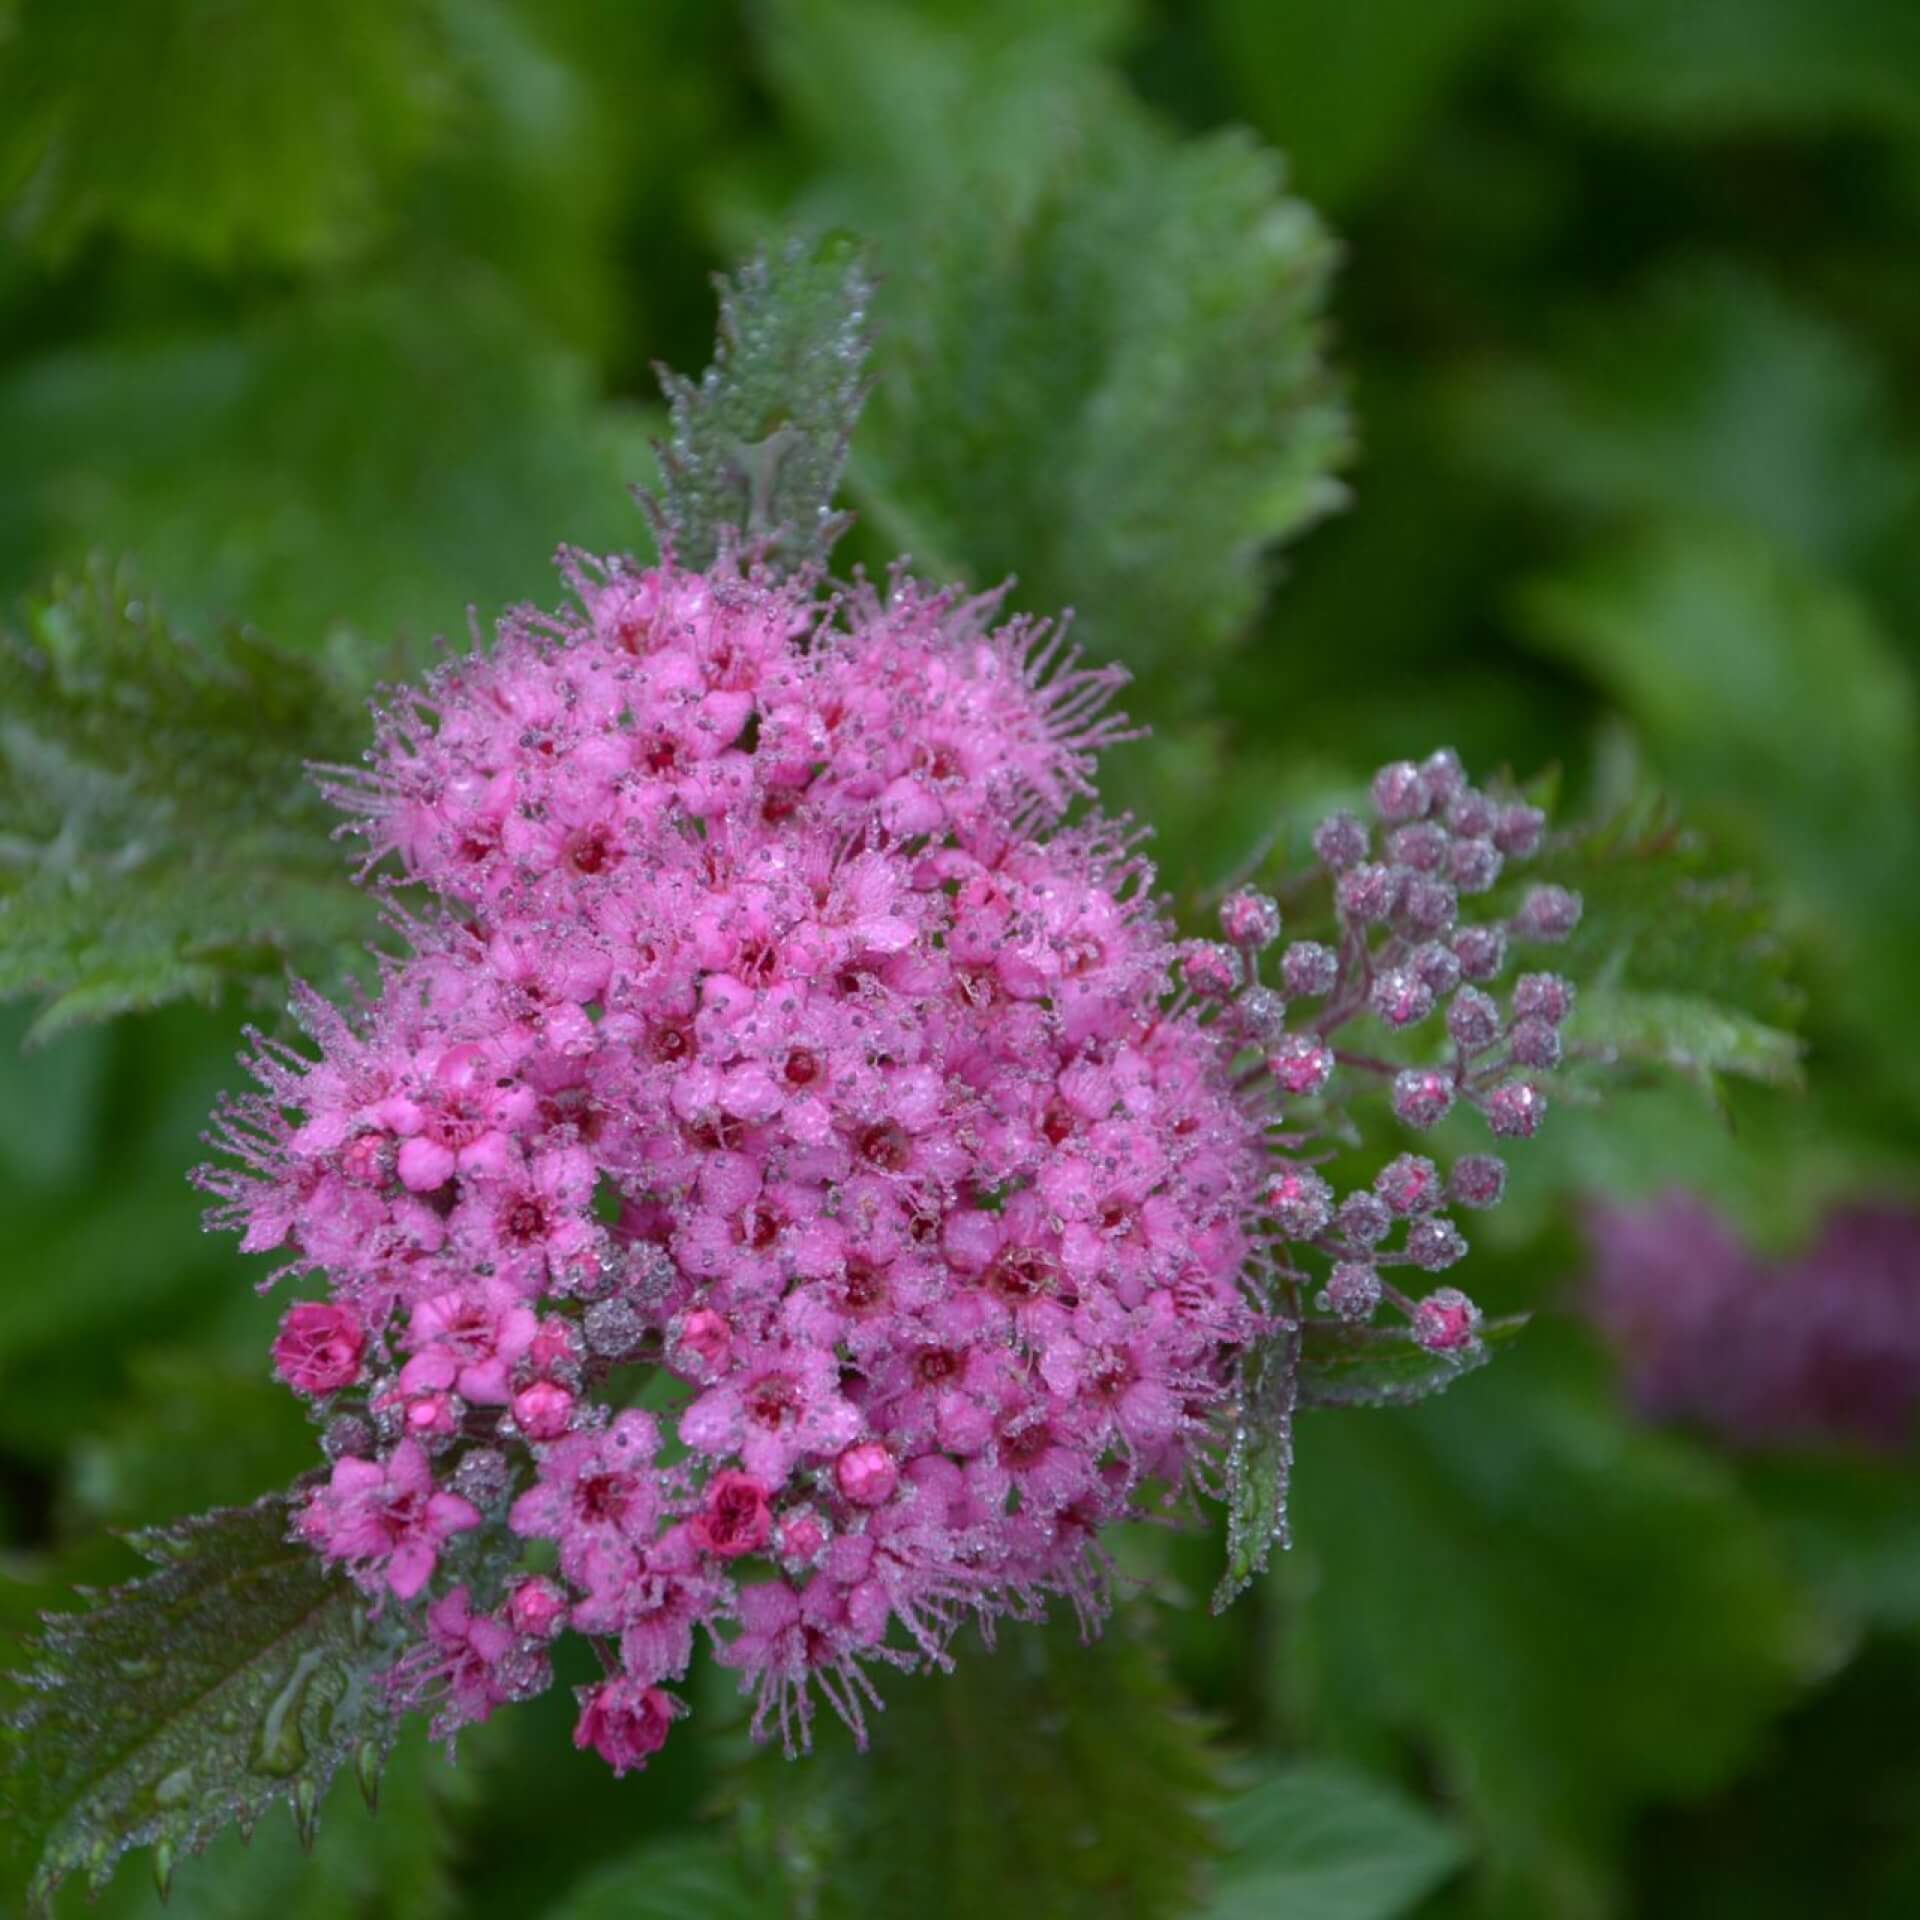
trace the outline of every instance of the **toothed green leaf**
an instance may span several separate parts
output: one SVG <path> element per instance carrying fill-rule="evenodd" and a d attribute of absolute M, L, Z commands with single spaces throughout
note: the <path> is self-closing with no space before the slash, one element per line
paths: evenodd
<path fill-rule="evenodd" d="M 179 633 L 124 574 L 99 567 L 27 607 L 20 625 L 0 627 L 0 992 L 50 995 L 36 1033 L 185 997 L 211 999 L 230 982 L 273 988 L 289 963 L 330 971 L 372 931 L 373 914 L 330 835 L 335 821 L 306 778 L 306 760 L 342 754 L 365 728 L 363 711 L 340 677 L 314 660 L 285 652 L 247 631 L 228 631 L 204 646 Z"/>
<path fill-rule="evenodd" d="M 1524 1315 L 1484 1323 L 1473 1346 L 1455 1353 L 1434 1353 L 1420 1347 L 1406 1330 L 1310 1320 L 1303 1327 L 1298 1403 L 1303 1407 L 1370 1407 L 1408 1405 L 1442 1392 L 1489 1361 L 1495 1350 L 1516 1340 L 1527 1322 Z"/>
<path fill-rule="evenodd" d="M 720 282 L 719 342 L 714 361 L 698 383 L 673 374 L 662 375 L 671 413 L 671 436 L 661 452 L 660 508 L 665 532 L 679 561 L 702 569 L 711 564 L 728 530 L 768 544 L 769 556 L 788 567 L 821 563 L 846 523 L 832 505 L 865 392 L 866 318 L 872 290 L 860 252 L 847 236 L 833 234 L 811 244 L 796 241 L 777 257 L 762 256 Z"/>
<path fill-rule="evenodd" d="M 384 1755 L 394 1730 L 377 1677 L 395 1655 L 369 1634 L 362 1596 L 301 1543 L 289 1543 L 290 1503 L 275 1496 L 136 1537 L 135 1545 L 160 1570 L 99 1597 L 88 1611 L 47 1616 L 32 1663 L 12 1678 L 25 1695 L 7 1729 L 6 1793 L 33 1856 L 30 1897 L 43 1905 L 75 1873 L 98 1885 L 132 1846 L 168 1847 L 177 1856 L 201 1850 L 229 1822 L 250 1823 L 279 1802 L 314 1808 L 336 1772 L 367 1744 Z"/>
<path fill-rule="evenodd" d="M 1294 1414 L 1299 1400 L 1301 1334 L 1284 1329 L 1251 1348 L 1242 1363 L 1234 1430 L 1226 1461 L 1227 1561 L 1212 1598 L 1213 1611 L 1221 1612 L 1266 1569 L 1275 1543 L 1287 1543 L 1287 1501 L 1292 1468 Z"/>

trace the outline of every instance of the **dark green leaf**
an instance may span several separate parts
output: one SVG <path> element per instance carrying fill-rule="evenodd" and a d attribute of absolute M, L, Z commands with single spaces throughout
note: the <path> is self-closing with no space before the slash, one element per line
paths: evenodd
<path fill-rule="evenodd" d="M 795 242 L 776 258 L 758 257 L 720 284 L 719 340 L 715 360 L 698 383 L 662 372 L 672 420 L 671 439 L 661 451 L 660 505 L 663 529 L 679 560 L 696 567 L 710 566 L 728 530 L 768 544 L 768 551 L 786 567 L 821 564 L 846 522 L 831 509 L 865 391 L 866 321 L 872 290 L 859 250 L 846 236 L 832 235 L 813 243 Z"/>
<path fill-rule="evenodd" d="M 1920 14 L 1902 0 L 1648 0 L 1566 0 L 1566 33 L 1548 68 L 1562 95 L 1592 114 L 1697 139 L 1755 128 L 1816 132 L 1855 123 L 1910 131 L 1920 124 Z"/>
<path fill-rule="evenodd" d="M 1200 1728 L 1163 1675 L 1155 1656 L 1120 1617 L 1092 1645 L 1081 1645 L 1070 1623 L 1005 1627 L 991 1653 L 969 1634 L 956 1649 L 956 1672 L 883 1682 L 888 1708 L 872 1719 L 872 1750 L 862 1757 L 831 1733 L 808 1759 L 790 1765 L 774 1752 L 756 1758 L 743 1780 L 740 1811 L 746 1842 L 787 1892 L 788 1910 L 834 1920 L 909 1913 L 930 1920 L 1002 1920 L 1012 1910 L 1063 1920 L 1133 1920 L 1189 1912 L 1201 1864 L 1214 1847 L 1208 1816 L 1220 1783 Z"/>
<path fill-rule="evenodd" d="M 1310 1320 L 1304 1324 L 1298 1400 L 1302 1407 L 1371 1407 L 1408 1405 L 1441 1392 L 1491 1359 L 1495 1349 L 1516 1339 L 1527 1322 L 1523 1315 L 1484 1323 L 1473 1346 L 1455 1353 L 1433 1353 L 1421 1347 L 1402 1329 Z"/>
<path fill-rule="evenodd" d="M 0 730 L 0 994 L 40 993 L 53 996 L 36 1032 L 188 996 L 212 998 L 226 982 L 277 983 L 287 963 L 328 968 L 372 931 L 372 913 L 330 836 L 334 820 L 305 777 L 307 758 L 342 755 L 366 725 L 356 700 L 336 675 L 247 631 L 227 632 L 205 647 L 178 633 L 123 575 L 99 568 L 29 607 L 19 630 L 0 630 L 0 690 L 7 716 Z"/>
<path fill-rule="evenodd" d="M 1226 1806 L 1221 1819 L 1228 1851 L 1218 1870 L 1219 1891 L 1205 1909 L 1206 1920 L 1388 1920 L 1407 1912 L 1462 1862 L 1466 1851 L 1459 1836 L 1422 1809 L 1362 1775 L 1336 1765 L 1308 1762 L 1277 1769 Z"/>
<path fill-rule="evenodd" d="M 100 226 L 217 264 L 250 257 L 304 265 L 334 260 L 376 224 L 383 196 L 429 141 L 442 91 L 432 6 L 424 0 L 329 0 L 328 5 L 220 5 L 210 0 L 87 0 L 18 0 L 0 44 L 0 196 L 16 199 L 12 223 L 49 252 L 64 253 Z"/>
<path fill-rule="evenodd" d="M 715 1835 L 654 1841 L 595 1873 L 544 1914 L 543 1920 L 691 1920 L 785 1920 L 789 1911 L 766 1878 L 751 1874 L 737 1847 Z"/>
<path fill-rule="evenodd" d="M 1386 1732 L 1409 1735 L 1483 1835 L 1494 1878 L 1508 1887 L 1514 1913 L 1603 1911 L 1614 1849 L 1629 1811 L 1648 1801 L 1707 1793 L 1745 1762 L 1762 1727 L 1824 1654 L 1765 1533 L 1724 1472 L 1689 1450 L 1633 1428 L 1580 1378 L 1557 1377 L 1551 1339 L 1529 1339 L 1527 1364 L 1490 1369 L 1471 1391 L 1370 1418 L 1315 1422 L 1311 1467 L 1294 1494 L 1298 1613 L 1282 1646 L 1310 1723 L 1334 1742 L 1373 1752 Z"/>
<path fill-rule="evenodd" d="M 1728 1073 L 1793 1091 L 1803 1087 L 1802 1043 L 1793 1035 L 1700 995 L 1638 992 L 1607 987 L 1585 989 L 1566 1032 L 1571 1047 L 1602 1061 L 1678 1071 L 1711 1088 L 1717 1074 Z"/>
<path fill-rule="evenodd" d="M 1301 1364 L 1300 1333 L 1283 1329 L 1249 1350 L 1242 1364 L 1234 1429 L 1227 1457 L 1227 1560 L 1212 1600 L 1213 1610 L 1222 1611 L 1266 1569 L 1274 1543 L 1287 1544 L 1287 1502 L 1294 1452 L 1294 1415 L 1299 1395 Z"/>
<path fill-rule="evenodd" d="M 276 1496 L 141 1536 L 136 1543 L 160 1571 L 106 1594 L 86 1612 L 48 1616 L 34 1663 L 21 1677 L 28 1694 L 8 1733 L 7 1790 L 34 1857 L 30 1896 L 43 1903 L 75 1872 L 101 1883 L 125 1850 L 140 1845 L 194 1853 L 231 1821 L 250 1823 L 278 1801 L 310 1816 L 335 1773 L 368 1749 L 383 1759 L 393 1732 L 376 1676 L 394 1657 L 368 1634 L 362 1597 L 302 1544 L 288 1542 L 289 1502 Z"/>
<path fill-rule="evenodd" d="M 1585 320 L 1544 363 L 1495 362 L 1460 380 L 1451 392 L 1455 439 L 1464 456 L 1489 464 L 1515 483 L 1591 515 L 1627 518 L 1712 515 L 1744 522 L 1817 562 L 1837 563 L 1867 552 L 1913 511 L 1919 475 L 1895 436 L 1888 382 L 1862 345 L 1757 276 L 1724 263 L 1691 261 L 1661 273 L 1631 304 Z"/>
<path fill-rule="evenodd" d="M 836 163 L 819 204 L 875 233 L 880 274 L 878 384 L 853 455 L 852 489 L 887 551 L 908 551 L 923 572 L 986 584 L 1016 574 L 1021 604 L 1047 613 L 1072 606 L 1091 645 L 1143 668 L 1180 666 L 1240 636 L 1262 596 L 1266 549 L 1322 516 L 1341 496 L 1330 475 L 1347 450 L 1347 421 L 1323 360 L 1323 311 L 1333 249 L 1310 209 L 1284 195 L 1279 158 L 1238 132 L 1182 144 L 1149 119 L 1086 55 L 1086 21 L 1033 9 L 989 8 L 970 33 L 937 17 L 808 0 L 775 15 L 770 47 L 777 85 Z"/>

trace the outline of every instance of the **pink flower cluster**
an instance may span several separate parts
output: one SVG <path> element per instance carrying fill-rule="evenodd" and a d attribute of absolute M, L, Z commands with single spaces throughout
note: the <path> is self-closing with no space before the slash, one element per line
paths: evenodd
<path fill-rule="evenodd" d="M 609 1677 L 583 1694 L 576 1738 L 619 1769 L 645 1764 L 682 1708 L 669 1689 L 705 1634 L 790 1745 L 805 1742 L 817 1688 L 860 1734 L 871 1664 L 940 1664 L 962 1619 L 1031 1614 L 1061 1595 L 1093 1622 L 1106 1605 L 1105 1525 L 1188 1502 L 1231 1424 L 1241 1354 L 1290 1307 L 1273 1292 L 1290 1241 L 1327 1251 L 1335 1310 L 1360 1317 L 1385 1293 L 1435 1352 L 1469 1349 L 1477 1316 L 1451 1288 L 1415 1304 L 1376 1278 L 1394 1257 L 1437 1272 L 1462 1251 L 1430 1164 L 1408 1158 L 1339 1207 L 1302 1147 L 1337 1061 L 1332 1031 L 1369 1008 L 1394 1031 L 1500 965 L 1498 935 L 1454 931 L 1454 902 L 1539 838 L 1538 815 L 1480 800 L 1444 756 L 1393 790 L 1388 864 L 1368 864 L 1365 829 L 1341 818 L 1321 851 L 1338 874 L 1341 947 L 1289 947 L 1276 989 L 1257 978 L 1279 909 L 1254 894 L 1228 902 L 1229 946 L 1178 947 L 1130 836 L 1095 816 L 1067 822 L 1118 722 L 1104 715 L 1118 673 L 1081 667 L 1045 626 L 993 626 L 994 601 L 926 592 L 904 578 L 830 599 L 726 566 L 706 575 L 568 559 L 581 614 L 508 616 L 492 650 L 449 662 L 382 716 L 368 767 L 330 778 L 372 851 L 438 898 L 433 918 L 392 907 L 412 950 L 351 1015 L 303 990 L 294 1005 L 319 1057 L 258 1037 L 250 1065 L 262 1088 L 222 1110 L 214 1219 L 327 1288 L 286 1315 L 274 1359 L 323 1422 L 332 1475 L 305 1495 L 303 1534 L 372 1593 L 423 1611 L 393 1687 L 446 1734 L 550 1683 L 549 1645 L 565 1629 L 590 1638 Z M 1508 1135 L 1532 1131 L 1543 1064 L 1566 994 L 1542 975 L 1392 1099 L 1410 1121 L 1462 1099 Z M 1461 1162 L 1448 1191 L 1469 1205 L 1498 1198 L 1497 1162 Z M 1524 926 L 1547 936 L 1578 907 L 1531 898 Z M 1290 1026 L 1289 997 L 1321 1008 Z"/>
<path fill-rule="evenodd" d="M 1702 1200 L 1677 1191 L 1643 1208 L 1595 1207 L 1588 1218 L 1593 1260 L 1586 1296 L 1589 1311 L 1618 1351 L 1635 1399 L 1650 1416 L 1693 1422 L 1745 1448 L 1836 1443 L 1899 1454 L 1920 1438 L 1920 1214 L 1894 1205 L 1858 1204 L 1834 1210 L 1804 1253 L 1774 1260 L 1753 1253 Z"/>

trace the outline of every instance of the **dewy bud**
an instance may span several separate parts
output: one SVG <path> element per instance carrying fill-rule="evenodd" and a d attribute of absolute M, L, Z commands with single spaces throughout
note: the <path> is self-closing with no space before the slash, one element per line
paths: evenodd
<path fill-rule="evenodd" d="M 1583 902 L 1578 894 L 1556 885 L 1537 885 L 1529 890 L 1511 924 L 1516 937 L 1543 942 L 1558 942 L 1568 937 L 1579 923 Z"/>
<path fill-rule="evenodd" d="M 1283 1240 L 1309 1241 L 1325 1230 L 1332 1218 L 1332 1191 L 1327 1181 L 1312 1168 L 1290 1167 L 1275 1175 L 1268 1183 L 1264 1197 L 1265 1206 Z"/>
<path fill-rule="evenodd" d="M 1410 968 L 1391 968 L 1381 973 L 1374 981 L 1368 1002 L 1377 1016 L 1394 1028 L 1404 1028 L 1425 1019 L 1433 1010 L 1436 1001 L 1432 989 Z"/>
<path fill-rule="evenodd" d="M 1234 946 L 1251 951 L 1264 950 L 1278 938 L 1281 928 L 1281 913 L 1277 902 L 1271 896 L 1249 889 L 1241 889 L 1227 896 L 1220 909 L 1220 924 L 1226 939 Z"/>
<path fill-rule="evenodd" d="M 1450 1073 L 1434 1068 L 1402 1069 L 1393 1082 L 1392 1104 L 1395 1115 L 1404 1125 L 1423 1131 L 1437 1125 L 1451 1109 L 1455 1101 L 1455 1085 Z"/>
<path fill-rule="evenodd" d="M 1516 1023 L 1511 1032 L 1509 1042 L 1513 1060 L 1519 1065 L 1537 1069 L 1550 1070 L 1559 1064 L 1562 1053 L 1561 1037 L 1557 1029 L 1543 1019 L 1525 1019 Z"/>
<path fill-rule="evenodd" d="M 1267 1067 L 1274 1080 L 1287 1095 L 1305 1097 L 1320 1093 L 1331 1077 L 1335 1064 L 1332 1049 L 1304 1034 L 1286 1034 L 1281 1036 L 1268 1057 Z"/>
<path fill-rule="evenodd" d="M 1242 993 L 1235 1004 L 1235 1011 L 1241 1030 L 1255 1044 L 1264 1047 L 1275 1045 L 1286 1033 L 1286 1004 L 1282 995 L 1266 986 L 1251 986 Z"/>
<path fill-rule="evenodd" d="M 1481 1317 L 1478 1309 L 1470 1299 L 1456 1288 L 1445 1286 L 1419 1302 L 1412 1317 L 1411 1328 L 1415 1341 L 1426 1350 L 1438 1353 L 1461 1352 L 1472 1347 L 1477 1338 Z"/>
<path fill-rule="evenodd" d="M 1376 863 L 1367 863 L 1350 868 L 1341 874 L 1336 885 L 1336 902 L 1343 917 L 1358 924 L 1379 924 L 1390 918 L 1398 899 L 1401 871 Z"/>
<path fill-rule="evenodd" d="M 1574 988 L 1563 977 L 1551 973 L 1529 973 L 1518 976 L 1512 994 L 1512 1009 L 1516 1019 L 1539 1019 L 1557 1027 L 1568 1018 L 1574 1003 Z"/>
<path fill-rule="evenodd" d="M 1463 1053 L 1471 1055 L 1485 1050 L 1494 1044 L 1501 1030 L 1501 1020 L 1497 1005 L 1490 997 L 1476 988 L 1466 987 L 1457 994 L 1447 1009 L 1446 1022 L 1450 1036 Z"/>
<path fill-rule="evenodd" d="M 1464 1156 L 1455 1163 L 1449 1180 L 1449 1195 L 1459 1204 L 1475 1210 L 1488 1210 L 1498 1205 L 1505 1193 L 1506 1169 L 1504 1162 L 1494 1155 L 1477 1154 Z"/>
<path fill-rule="evenodd" d="M 1305 999 L 1321 998 L 1333 990 L 1338 978 L 1338 958 L 1330 947 L 1315 941 L 1295 941 L 1286 948 L 1281 958 L 1280 971 L 1282 986 L 1288 996 Z"/>
<path fill-rule="evenodd" d="M 1455 841 L 1450 852 L 1449 872 L 1454 883 L 1462 894 L 1477 895 L 1487 893 L 1494 885 L 1502 872 L 1503 860 L 1493 841 L 1483 838 L 1462 838 Z"/>
<path fill-rule="evenodd" d="M 1462 972 L 1458 957 L 1450 947 L 1438 941 L 1424 943 L 1414 951 L 1409 962 L 1410 967 L 1426 987 L 1438 998 L 1450 994 L 1461 984 Z"/>
<path fill-rule="evenodd" d="M 1240 963 L 1231 949 L 1217 941 L 1193 940 L 1182 947 L 1179 965 L 1182 982 L 1197 996 L 1204 999 L 1223 999 L 1231 996 L 1240 984 Z"/>
<path fill-rule="evenodd" d="M 1500 816 L 1498 807 L 1488 796 L 1479 790 L 1468 787 L 1460 790 L 1448 803 L 1446 809 L 1446 824 L 1454 834 L 1470 840 L 1489 838 L 1494 833 Z"/>
<path fill-rule="evenodd" d="M 1387 836 L 1387 852 L 1392 862 L 1426 874 L 1439 873 L 1446 864 L 1451 842 L 1444 828 L 1430 821 L 1420 821 L 1396 829 Z"/>
<path fill-rule="evenodd" d="M 1453 805 L 1460 795 L 1468 790 L 1466 774 L 1458 753 L 1452 748 L 1443 747 L 1435 750 L 1422 762 L 1420 770 L 1433 803 L 1443 807 Z"/>
<path fill-rule="evenodd" d="M 1404 874 L 1399 891 L 1398 918 L 1408 931 L 1416 936 L 1441 935 L 1450 932 L 1457 921 L 1459 909 L 1456 888 L 1449 882 L 1409 871 Z"/>
<path fill-rule="evenodd" d="M 1356 1192 L 1349 1195 L 1336 1212 L 1336 1224 L 1341 1234 L 1351 1244 L 1365 1248 L 1377 1246 L 1387 1235 L 1392 1225 L 1392 1216 L 1384 1201 L 1372 1193 Z"/>
<path fill-rule="evenodd" d="M 1527 859 L 1537 852 L 1544 838 L 1546 816 L 1541 810 L 1524 804 L 1516 804 L 1504 808 L 1492 834 L 1496 847 L 1510 859 Z"/>
<path fill-rule="evenodd" d="M 1408 1260 L 1423 1271 L 1434 1272 L 1444 1271 L 1466 1256 L 1468 1249 L 1464 1238 L 1452 1221 L 1442 1216 L 1435 1216 L 1417 1221 L 1408 1232 L 1405 1249 Z"/>
<path fill-rule="evenodd" d="M 1371 787 L 1371 796 L 1374 807 L 1381 819 L 1389 823 L 1416 820 L 1428 811 L 1432 798 L 1428 785 L 1419 768 L 1409 761 L 1398 761 L 1382 767 L 1374 777 Z"/>
<path fill-rule="evenodd" d="M 1336 873 L 1347 871 L 1367 859 L 1370 843 L 1369 830 L 1354 814 L 1342 811 L 1329 815 L 1315 830 L 1312 841 L 1315 854 L 1323 866 Z"/>
<path fill-rule="evenodd" d="M 1452 937 L 1452 947 L 1459 958 L 1465 979 L 1483 983 L 1497 978 L 1506 962 L 1506 935 L 1498 926 L 1475 925 L 1460 928 Z"/>
<path fill-rule="evenodd" d="M 1442 1187 L 1438 1170 L 1431 1160 L 1410 1153 L 1400 1155 L 1381 1170 L 1374 1183 L 1374 1189 L 1397 1216 L 1406 1217 L 1425 1212 L 1438 1203 Z"/>
<path fill-rule="evenodd" d="M 1528 1082 L 1512 1082 L 1496 1089 L 1485 1098 L 1483 1106 L 1490 1129 L 1497 1136 L 1505 1138 L 1530 1138 L 1535 1134 L 1545 1114 L 1547 1104 L 1544 1093 Z"/>
<path fill-rule="evenodd" d="M 1381 1281 L 1375 1268 L 1366 1262 L 1342 1261 L 1334 1265 L 1319 1301 L 1322 1308 L 1349 1322 L 1359 1322 L 1368 1319 L 1378 1307 L 1382 1293 Z"/>

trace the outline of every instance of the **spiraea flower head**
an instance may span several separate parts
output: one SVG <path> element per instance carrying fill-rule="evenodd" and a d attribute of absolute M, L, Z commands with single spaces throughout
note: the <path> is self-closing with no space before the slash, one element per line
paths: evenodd
<path fill-rule="evenodd" d="M 957 1626 L 1067 1600 L 1092 1624 L 1106 1605 L 1105 1526 L 1189 1503 L 1231 1433 L 1244 1355 L 1295 1313 L 1314 1260 L 1332 1313 L 1351 1323 L 1390 1305 L 1436 1353 L 1469 1348 L 1478 1318 L 1450 1288 L 1416 1306 L 1387 1276 L 1450 1267 L 1466 1244 L 1441 1216 L 1447 1176 L 1413 1154 L 1343 1202 L 1314 1164 L 1349 1021 L 1371 1018 L 1430 1048 L 1422 1021 L 1470 973 L 1449 870 L 1453 818 L 1487 816 L 1450 755 L 1387 769 L 1374 794 L 1411 866 L 1367 862 L 1374 833 L 1338 815 L 1314 843 L 1337 878 L 1334 938 L 1287 948 L 1277 990 L 1258 977 L 1281 920 L 1271 895 L 1233 894 L 1217 942 L 1178 943 L 1132 833 L 1084 809 L 1118 673 L 1082 666 L 1048 626 L 997 622 L 997 602 L 892 582 L 829 596 L 728 561 L 702 572 L 569 558 L 577 611 L 508 616 L 494 641 L 390 700 L 365 767 L 327 775 L 370 858 L 419 890 L 391 911 L 410 948 L 351 1013 L 302 990 L 294 1004 L 315 1052 L 259 1038 L 250 1062 L 261 1089 L 223 1109 L 215 1218 L 324 1293 L 288 1313 L 274 1360 L 326 1429 L 330 1473 L 306 1492 L 301 1532 L 382 1604 L 422 1615 L 392 1686 L 446 1735 L 550 1681 L 549 1648 L 568 1629 L 592 1637 L 609 1673 L 581 1695 L 576 1741 L 621 1771 L 645 1765 L 684 1708 L 672 1692 L 704 1637 L 757 1699 L 756 1728 L 804 1745 L 817 1694 L 861 1732 L 877 1666 L 944 1665 Z M 1503 1132 L 1519 1059 L 1490 1000 L 1486 1031 L 1404 1084 L 1374 1062 L 1411 1125 L 1474 1106 Z M 1465 1204 L 1491 1204 L 1499 1182 L 1462 1165 L 1453 1182 Z M 1412 880 L 1446 895 L 1402 919 Z M 1526 1021 L 1550 1032 L 1551 1009 L 1530 989 Z M 1531 911 L 1545 930 L 1567 919 L 1563 900 Z"/>

